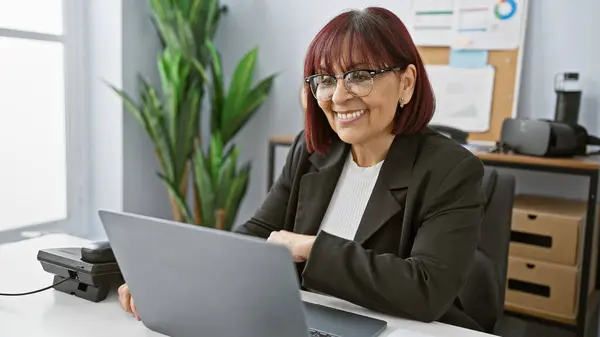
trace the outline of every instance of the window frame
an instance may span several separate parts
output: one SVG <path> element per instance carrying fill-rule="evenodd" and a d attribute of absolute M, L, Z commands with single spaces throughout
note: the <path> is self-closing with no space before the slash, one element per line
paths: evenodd
<path fill-rule="evenodd" d="M 88 169 L 86 160 L 88 144 L 88 128 L 86 108 L 88 86 L 87 81 L 85 46 L 85 1 L 77 0 L 63 0 L 63 30 L 62 35 L 48 34 L 14 29 L 0 28 L 0 37 L 20 38 L 30 40 L 59 42 L 63 44 L 64 56 L 63 60 L 65 75 L 65 106 L 66 170 L 67 196 L 66 215 L 63 219 L 5 229 L 0 228 L 0 234 L 4 232 L 20 232 L 37 229 L 52 230 L 77 234 L 82 233 L 86 230 L 85 226 L 88 202 L 87 185 Z"/>

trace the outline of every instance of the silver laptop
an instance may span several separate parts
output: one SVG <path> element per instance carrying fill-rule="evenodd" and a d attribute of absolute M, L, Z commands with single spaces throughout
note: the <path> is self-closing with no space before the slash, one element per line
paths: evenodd
<path fill-rule="evenodd" d="M 130 214 L 105 211 L 100 211 L 100 217 L 121 271 L 130 289 L 143 323 L 151 330 L 175 337 L 201 336 L 222 337 L 258 337 L 271 336 L 304 337 L 312 336 L 373 337 L 380 335 L 387 326 L 387 322 L 302 301 L 297 273 L 290 253 L 285 247 L 266 243 L 261 239 L 218 230 Z"/>

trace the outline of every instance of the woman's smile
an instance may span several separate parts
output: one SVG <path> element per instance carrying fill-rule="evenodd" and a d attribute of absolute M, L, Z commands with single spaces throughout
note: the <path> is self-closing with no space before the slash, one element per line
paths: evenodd
<path fill-rule="evenodd" d="M 354 122 L 360 119 L 370 111 L 366 109 L 362 109 L 360 110 L 351 110 L 334 112 L 335 117 L 337 121 L 343 125 L 346 125 Z"/>

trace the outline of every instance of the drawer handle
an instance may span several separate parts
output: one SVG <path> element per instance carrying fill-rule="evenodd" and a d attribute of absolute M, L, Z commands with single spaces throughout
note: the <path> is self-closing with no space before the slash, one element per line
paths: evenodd
<path fill-rule="evenodd" d="M 537 215 L 533 214 L 529 214 L 527 215 L 528 219 L 533 220 L 537 219 Z"/>
<path fill-rule="evenodd" d="M 534 269 L 535 267 L 535 265 L 531 263 L 526 263 L 526 267 L 529 269 Z"/>
<path fill-rule="evenodd" d="M 515 230 L 511 230 L 510 241 L 513 242 L 541 247 L 546 248 L 552 248 L 553 240 L 552 236 L 545 235 L 528 233 Z"/>
<path fill-rule="evenodd" d="M 538 284 L 509 278 L 508 281 L 508 288 L 511 290 L 526 293 L 543 297 L 548 298 L 550 297 L 550 287 L 542 284 Z"/>

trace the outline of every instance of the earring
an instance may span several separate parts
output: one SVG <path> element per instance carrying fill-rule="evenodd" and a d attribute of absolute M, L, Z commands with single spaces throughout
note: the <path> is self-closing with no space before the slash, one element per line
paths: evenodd
<path fill-rule="evenodd" d="M 400 99 L 400 104 L 399 104 L 402 109 L 404 106 L 403 100 L 405 99 L 401 98 Z"/>

